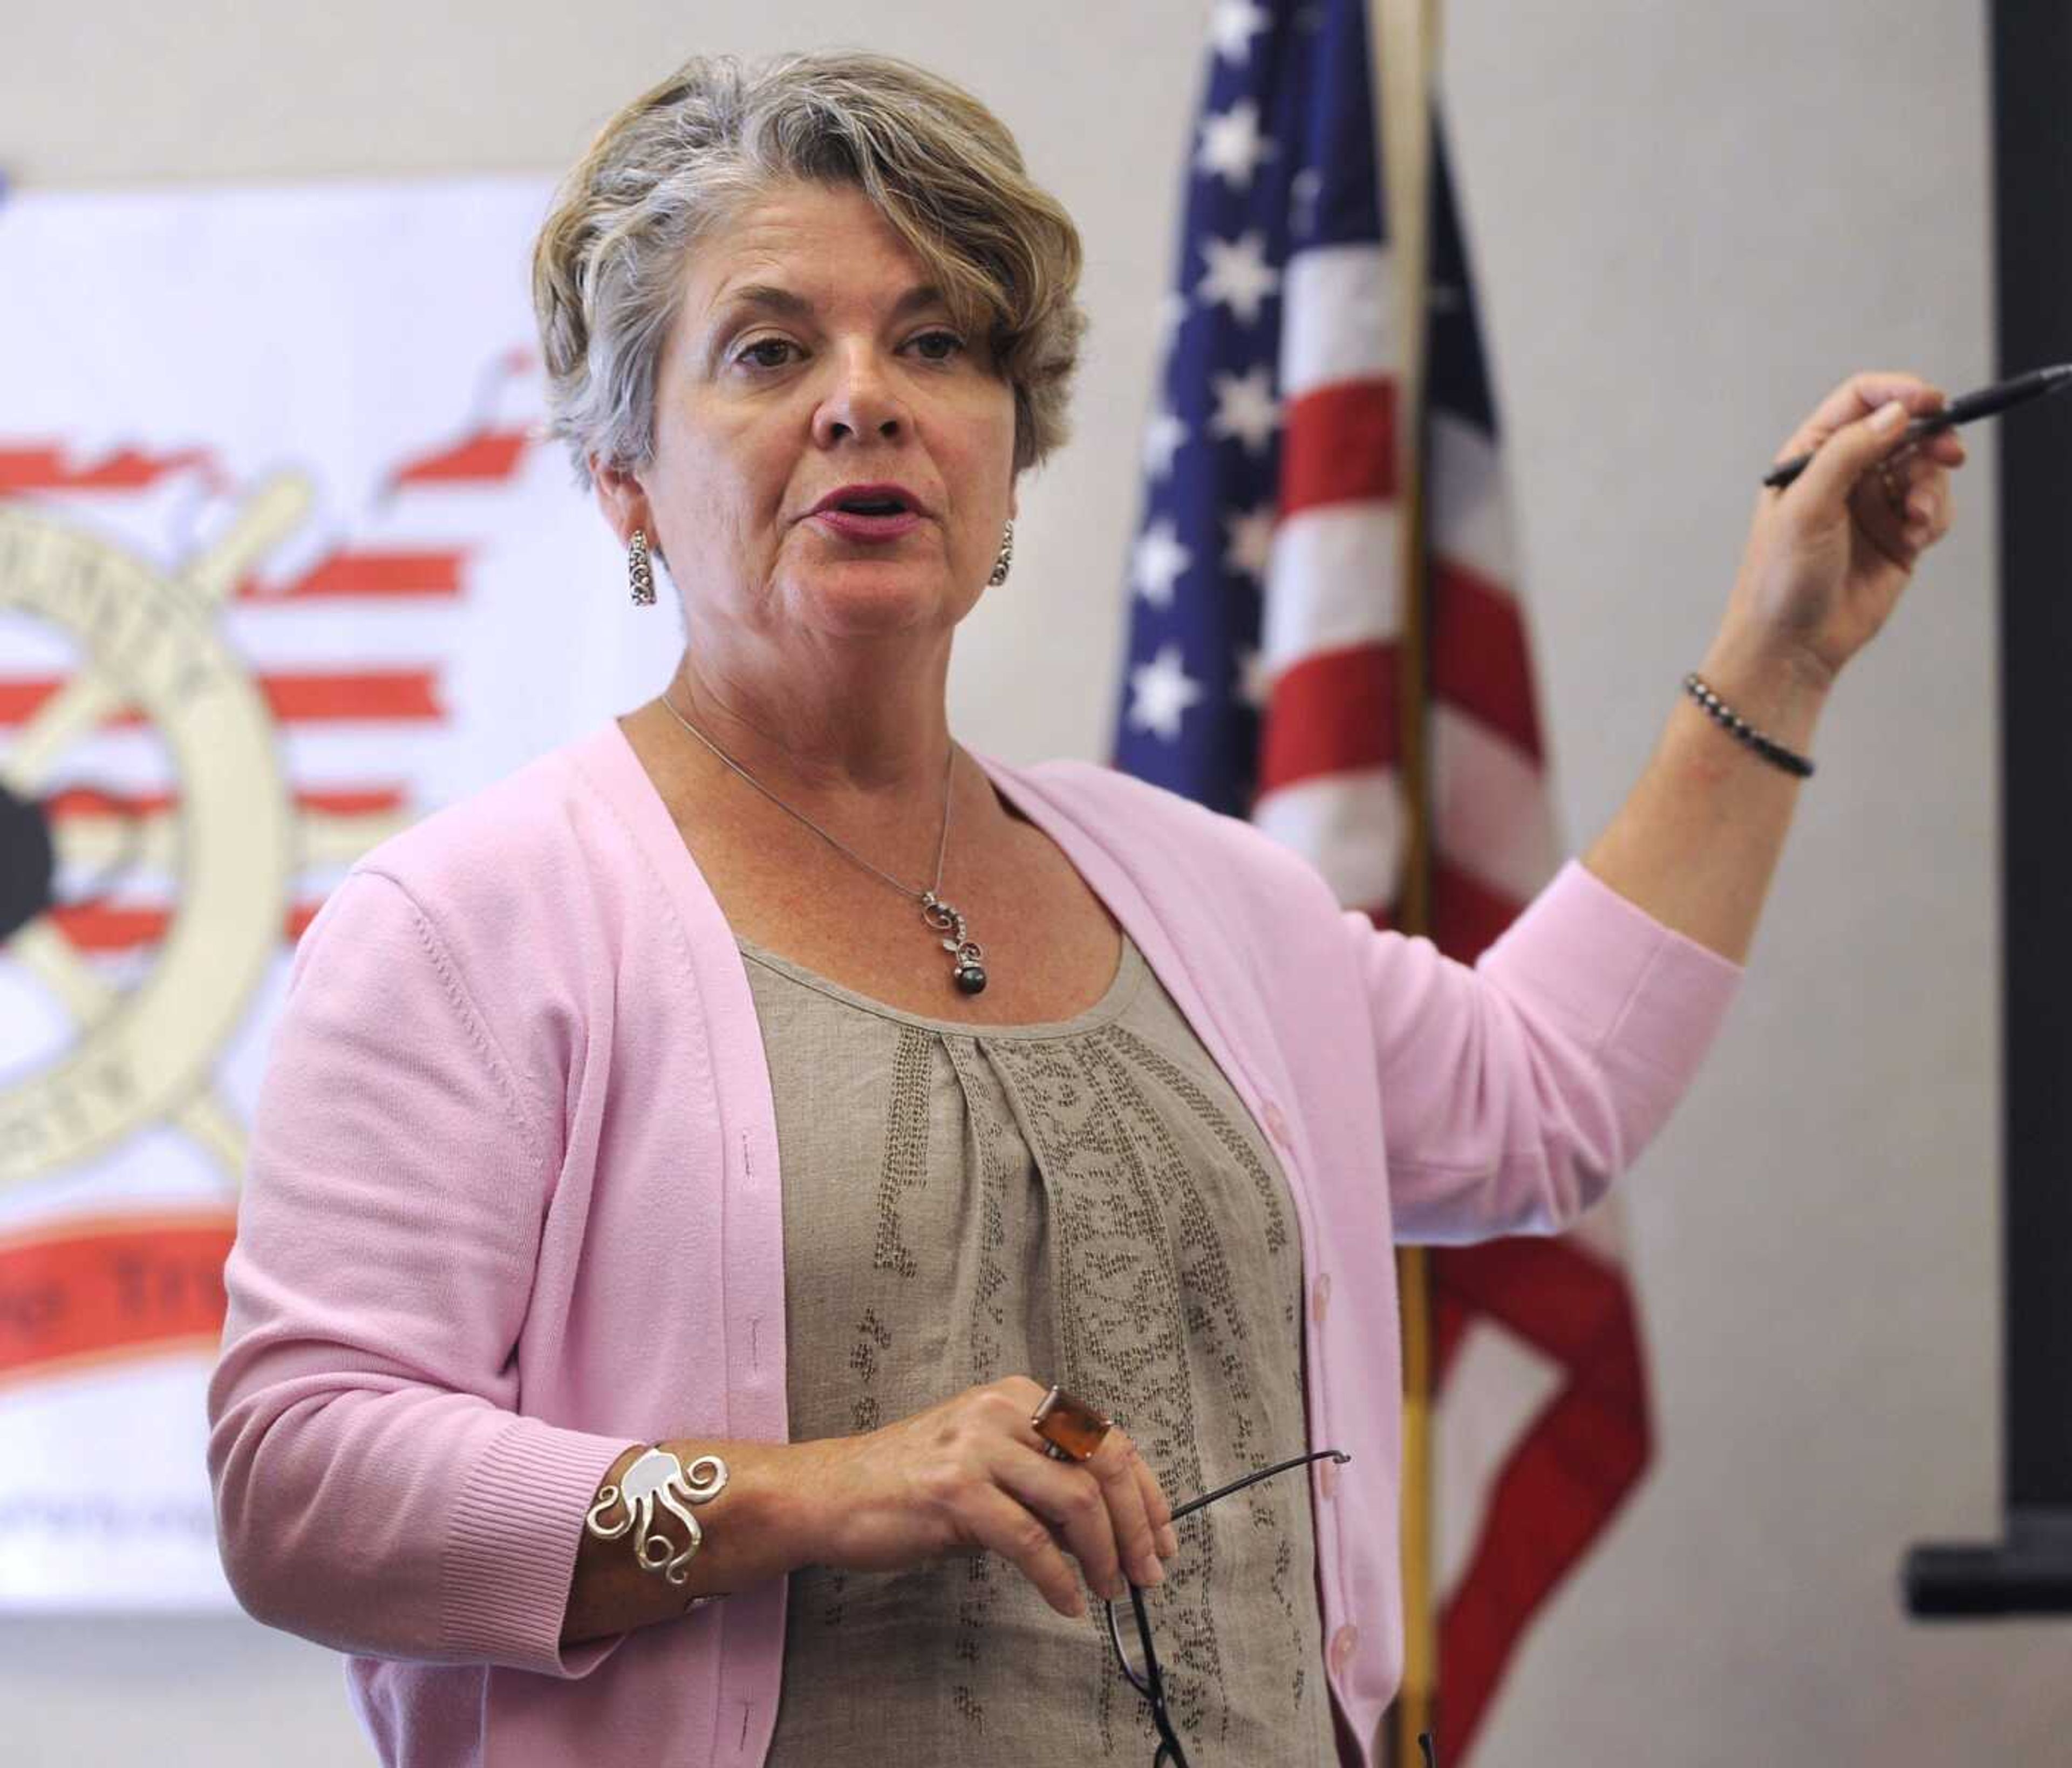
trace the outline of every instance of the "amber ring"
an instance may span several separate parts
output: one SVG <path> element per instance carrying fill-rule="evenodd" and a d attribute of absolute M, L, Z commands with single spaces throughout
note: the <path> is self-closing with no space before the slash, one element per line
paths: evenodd
<path fill-rule="evenodd" d="M 1046 1451 L 1054 1458 L 1085 1462 L 1096 1452 L 1113 1425 L 1113 1421 L 1059 1386 L 1053 1385 L 1032 1416 L 1031 1427 L 1048 1446 Z"/>

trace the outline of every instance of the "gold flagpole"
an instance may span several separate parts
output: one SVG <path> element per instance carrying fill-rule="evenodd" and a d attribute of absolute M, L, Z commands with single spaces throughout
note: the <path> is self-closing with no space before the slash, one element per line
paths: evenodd
<path fill-rule="evenodd" d="M 1436 0 L 1379 0 L 1370 15 L 1371 88 L 1377 113 L 1401 339 L 1397 441 L 1400 510 L 1399 693 L 1404 841 L 1396 925 L 1408 933 L 1429 932 L 1430 924 L 1432 831 L 1428 741 L 1427 629 L 1423 436 L 1429 217 L 1430 84 L 1436 51 Z M 1404 1248 L 1397 1254 L 1403 1342 L 1402 1591 L 1406 1654 L 1389 1753 L 1400 1766 L 1418 1763 L 1417 1737 L 1435 1727 L 1438 1692 L 1437 1595 L 1433 1573 L 1436 1495 L 1431 1420 L 1432 1305 L 1428 1256 L 1420 1248 Z"/>

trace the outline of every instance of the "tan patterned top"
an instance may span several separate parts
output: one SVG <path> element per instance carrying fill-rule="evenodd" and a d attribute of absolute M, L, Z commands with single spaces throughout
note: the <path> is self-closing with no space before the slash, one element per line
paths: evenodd
<path fill-rule="evenodd" d="M 1101 1001 L 1069 1022 L 994 1028 L 929 1021 L 883 1006 L 743 944 L 774 1087 L 783 1173 L 791 1429 L 796 1438 L 864 1432 L 1003 1375 L 1059 1381 L 1117 1416 L 1177 1502 L 1306 1448 L 1301 1362 L 1300 1251 L 1286 1184 L 1264 1141 L 1134 946 Z M 781 1702 L 767 1768 L 867 1759 L 918 1764 L 1114 1762 L 1145 1768 L 1157 1742 L 1141 1700 L 1114 1667 L 1098 1601 L 1085 1621 L 1058 1617 L 1011 1565 L 989 1555 L 879 1576 L 811 1568 L 792 1578 Z M 1308 1478 L 1297 1470 L 1238 1494 L 1179 1524 L 1181 1550 L 1149 1604 L 1170 1706 L 1195 1767 L 1337 1762 L 1321 1651 Z"/>

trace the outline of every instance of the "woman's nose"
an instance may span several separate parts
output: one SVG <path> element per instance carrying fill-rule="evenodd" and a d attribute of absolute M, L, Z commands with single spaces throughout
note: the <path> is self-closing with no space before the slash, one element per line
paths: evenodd
<path fill-rule="evenodd" d="M 910 419 L 882 365 L 874 358 L 860 352 L 842 357 L 837 365 L 833 382 L 815 414 L 816 438 L 824 446 L 845 439 L 894 439 L 902 433 Z"/>

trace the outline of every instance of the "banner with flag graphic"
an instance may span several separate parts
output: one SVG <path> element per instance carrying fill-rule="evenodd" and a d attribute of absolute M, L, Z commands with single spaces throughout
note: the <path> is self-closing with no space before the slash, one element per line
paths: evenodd
<path fill-rule="evenodd" d="M 1145 436 L 1144 511 L 1128 564 L 1131 615 L 1115 758 L 1128 771 L 1256 822 L 1311 859 L 1348 907 L 1399 925 L 1410 865 L 1422 861 L 1423 932 L 1471 961 L 1554 871 L 1557 853 L 1491 393 L 1444 145 L 1433 131 L 1421 312 L 1405 300 L 1390 229 L 1369 15 L 1363 0 L 1221 0 L 1216 6 L 1158 390 Z M 1538 1608 L 1614 1514 L 1646 1463 L 1650 1439 L 1638 1334 L 1612 1216 L 1601 1213 L 1571 1236 L 1433 1253 L 1429 1320 L 1405 1322 L 1430 1371 L 1434 1465 L 1404 1470 L 1413 1488 L 1429 1478 L 1434 1564 L 1438 1729 L 1445 1760 L 1464 1763 L 1507 1663 Z M 1406 388 L 1422 385 L 1422 411 L 1406 412 Z"/>
<path fill-rule="evenodd" d="M 621 561 L 558 448 L 537 440 L 544 408 L 527 302 L 528 251 L 549 187 L 528 180 L 146 195 L 13 195 L 0 209 L 0 1607 L 225 1607 L 204 1466 L 204 1388 L 218 1340 L 245 1140 L 294 941 L 346 868 L 382 837 L 655 689 L 652 630 L 625 616 Z"/>

